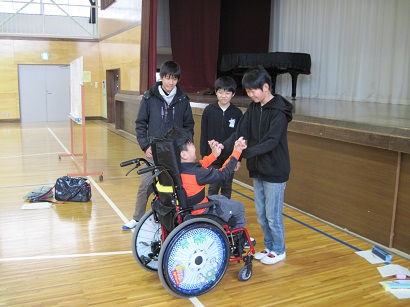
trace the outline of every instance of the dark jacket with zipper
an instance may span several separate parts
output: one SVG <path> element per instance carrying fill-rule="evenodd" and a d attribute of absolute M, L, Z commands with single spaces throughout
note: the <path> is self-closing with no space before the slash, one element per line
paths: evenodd
<path fill-rule="evenodd" d="M 150 89 L 145 92 L 141 101 L 136 123 L 136 135 L 139 145 L 144 152 L 148 149 L 151 143 L 154 138 L 163 138 L 164 134 L 172 127 L 178 127 L 183 128 L 191 132 L 193 136 L 194 130 L 194 121 L 190 104 L 189 98 L 177 84 L 176 88 L 177 88 L 176 94 L 170 104 L 168 105 L 159 92 L 158 87 L 163 83 L 159 81 Z"/>
<path fill-rule="evenodd" d="M 224 111 L 219 106 L 218 102 L 215 102 L 206 106 L 202 114 L 200 144 L 200 153 L 202 157 L 210 155 L 213 152 L 208 144 L 208 140 L 215 140 L 222 143 L 232 135 L 236 131 L 239 121 L 242 116 L 242 112 L 239 108 L 232 104 Z M 212 165 L 221 167 L 230 154 L 230 152 L 223 152 Z"/>
<path fill-rule="evenodd" d="M 263 106 L 259 103 L 252 102 L 247 109 L 240 121 L 236 133 L 224 144 L 228 150 L 233 147 L 233 143 L 238 137 L 243 136 L 247 141 L 247 149 L 244 150 L 241 157 L 247 159 L 247 167 L 250 177 L 273 183 L 280 183 L 285 182 L 289 179 L 290 169 L 290 160 L 288 147 L 287 134 L 288 124 L 292 119 L 292 111 L 293 107 L 291 103 L 281 96 L 275 94 L 273 98 Z"/>

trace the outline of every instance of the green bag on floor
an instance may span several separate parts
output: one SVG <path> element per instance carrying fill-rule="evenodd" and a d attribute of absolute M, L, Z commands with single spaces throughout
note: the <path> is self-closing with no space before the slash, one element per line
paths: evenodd
<path fill-rule="evenodd" d="M 53 190 L 54 186 L 44 185 L 45 186 L 38 187 L 34 189 L 22 198 L 31 202 L 50 202 L 52 201 L 46 199 L 54 196 Z"/>

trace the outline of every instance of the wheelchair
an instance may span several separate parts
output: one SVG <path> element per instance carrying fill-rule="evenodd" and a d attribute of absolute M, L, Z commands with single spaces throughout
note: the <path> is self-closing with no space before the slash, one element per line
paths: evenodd
<path fill-rule="evenodd" d="M 153 154 L 154 164 L 150 164 L 145 158 L 138 158 L 122 162 L 120 167 L 135 165 L 126 175 L 143 165 L 143 168 L 137 170 L 138 174 L 150 173 L 151 177 L 150 186 L 153 196 L 151 207 L 139 221 L 134 231 L 132 239 L 132 250 L 134 258 L 140 267 L 150 272 L 157 272 L 164 288 L 175 296 L 183 298 L 198 296 L 206 293 L 213 289 L 223 278 L 227 270 L 229 262 L 244 262 L 244 266 L 239 270 L 238 281 L 248 281 L 252 275 L 252 262 L 255 251 L 248 232 L 246 228 L 235 228 L 237 221 L 233 218 L 226 222 L 214 214 L 209 213 L 197 215 L 191 214 L 192 210 L 209 207 L 208 211 L 213 211 L 217 209 L 218 204 L 213 201 L 188 207 L 187 197 L 179 174 L 180 158 L 179 151 L 175 141 L 169 140 L 157 140 L 151 144 Z M 249 244 L 246 249 L 245 243 Z"/>

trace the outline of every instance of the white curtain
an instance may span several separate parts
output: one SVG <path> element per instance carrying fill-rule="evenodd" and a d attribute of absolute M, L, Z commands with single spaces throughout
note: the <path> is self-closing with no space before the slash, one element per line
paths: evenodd
<path fill-rule="evenodd" d="M 270 51 L 298 52 L 309 53 L 312 60 L 311 75 L 299 75 L 296 97 L 389 103 L 410 105 L 410 0 L 272 0 L 272 17 L 270 45 Z M 290 97 L 291 87 L 290 75 L 282 75 L 277 77 L 276 92 Z"/>

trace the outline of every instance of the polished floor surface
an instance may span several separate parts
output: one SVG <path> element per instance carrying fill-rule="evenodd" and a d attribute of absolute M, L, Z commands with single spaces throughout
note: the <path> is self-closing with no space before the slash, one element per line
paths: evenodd
<path fill-rule="evenodd" d="M 408 306 L 410 300 L 400 300 L 382 288 L 379 282 L 394 279 L 381 277 L 377 269 L 381 264 L 371 264 L 356 254 L 357 250 L 370 250 L 372 244 L 288 207 L 284 207 L 284 219 L 286 231 L 287 257 L 283 262 L 273 265 L 264 265 L 257 261 L 253 261 L 253 277 L 247 282 L 239 282 L 236 275 L 243 264 L 231 263 L 222 281 L 210 293 L 194 298 L 177 298 L 164 289 L 156 273 L 150 273 L 140 268 L 134 260 L 131 250 L 132 231 L 121 231 L 121 225 L 132 216 L 139 176 L 133 173 L 126 177 L 127 168 L 120 168 L 120 161 L 143 156 L 134 136 L 115 129 L 112 125 L 99 120 L 90 120 L 86 122 L 87 160 L 88 172 L 103 172 L 103 182 L 96 176 L 89 176 L 92 188 L 92 201 L 88 203 L 76 203 L 52 204 L 50 208 L 23 210 L 23 196 L 34 188 L 46 184 L 53 185 L 56 179 L 69 173 L 82 173 L 82 159 L 66 157 L 58 158 L 59 154 L 70 153 L 70 130 L 68 122 L 29 123 L 0 123 L 0 274 L 0 306 L 238 306 L 365 306 Z M 245 202 L 248 230 L 257 242 L 256 250 L 263 249 L 263 237 L 257 221 L 253 201 L 253 192 L 235 183 L 233 198 Z M 74 153 L 81 153 L 82 131 L 77 125 L 74 129 Z M 393 263 L 410 269 L 410 261 L 394 254 Z"/>

